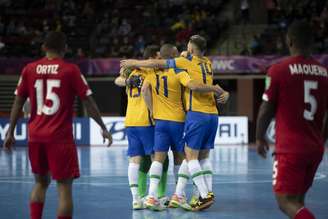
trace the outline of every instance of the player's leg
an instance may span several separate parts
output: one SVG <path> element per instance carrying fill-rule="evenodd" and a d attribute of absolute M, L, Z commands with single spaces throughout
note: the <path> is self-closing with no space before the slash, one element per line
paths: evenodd
<path fill-rule="evenodd" d="M 68 219 L 72 218 L 73 214 L 73 208 L 72 187 L 73 179 L 78 178 L 80 175 L 78 160 L 77 149 L 74 143 L 68 144 L 48 144 L 46 148 L 47 148 L 47 154 L 49 166 L 50 171 L 53 179 L 57 181 L 57 186 L 59 198 L 58 202 L 57 219 Z"/>
<path fill-rule="evenodd" d="M 199 161 L 199 156 L 200 150 L 204 147 L 203 145 L 205 141 L 205 137 L 207 136 L 209 120 L 209 116 L 205 114 L 192 112 L 188 112 L 186 121 L 185 130 L 185 140 L 187 145 L 185 147 L 185 152 L 186 158 L 188 162 L 188 169 L 193 182 L 197 187 L 200 193 L 200 198 L 197 204 L 192 209 L 196 211 L 204 209 L 208 207 L 213 204 L 214 200 L 210 195 L 208 190 L 202 168 Z"/>
<path fill-rule="evenodd" d="M 58 201 L 57 216 L 58 214 L 57 219 L 71 219 L 73 214 L 73 206 L 72 189 L 73 179 L 65 179 L 61 180 L 57 180 Z"/>
<path fill-rule="evenodd" d="M 311 156 L 301 156 L 286 154 L 277 154 L 275 158 L 274 166 L 274 170 L 273 183 L 276 199 L 279 207 L 289 218 L 294 219 L 313 219 L 315 218 L 311 211 L 304 206 L 304 201 L 305 195 L 308 190 L 311 186 L 318 166 L 320 162 L 315 162 L 312 166 L 311 161 Z M 308 163 L 310 163 L 310 168 L 308 167 Z"/>
<path fill-rule="evenodd" d="M 204 172 L 203 171 L 205 178 L 206 184 L 210 194 L 214 199 L 213 186 L 213 168 L 209 158 L 210 152 L 210 150 L 214 149 L 215 140 L 217 132 L 218 124 L 218 116 L 214 115 L 209 115 L 210 119 L 209 120 L 210 122 L 208 123 L 207 130 L 208 130 L 206 134 L 204 144 L 202 150 L 200 151 L 199 158 L 201 166 Z"/>
<path fill-rule="evenodd" d="M 199 156 L 200 164 L 203 170 L 203 172 L 205 179 L 207 187 L 210 193 L 214 192 L 213 191 L 212 185 L 213 177 L 213 168 L 211 163 L 209 159 L 209 156 L 210 150 L 208 149 L 204 150 L 201 150 Z"/>
<path fill-rule="evenodd" d="M 29 143 L 28 148 L 29 158 L 32 170 L 34 174 L 35 178 L 35 183 L 32 190 L 30 197 L 30 219 L 41 219 L 45 200 L 46 192 L 51 180 L 50 179 L 49 171 L 47 154 L 44 145 L 37 143 Z"/>
<path fill-rule="evenodd" d="M 129 157 L 128 173 L 128 177 L 129 185 L 132 197 L 132 208 L 135 210 L 143 209 L 143 204 L 140 197 L 138 192 L 138 188 L 139 172 L 141 159 L 145 154 L 144 148 L 141 139 L 140 141 L 140 137 L 143 137 L 141 132 L 142 128 L 138 127 L 128 127 L 126 130 L 127 135 L 128 139 L 128 149 L 127 154 Z"/>
<path fill-rule="evenodd" d="M 138 193 L 141 198 L 145 197 L 146 196 L 147 188 L 147 177 L 152 161 L 151 162 L 151 157 L 150 155 L 146 155 L 142 157 L 140 164 L 138 182 Z"/>
<path fill-rule="evenodd" d="M 163 164 L 163 169 L 161 178 L 159 183 L 158 190 L 158 197 L 161 201 L 164 204 L 168 204 L 166 203 L 167 201 L 166 193 L 167 187 L 167 179 L 168 175 L 169 159 L 167 155 L 166 158 Z"/>
<path fill-rule="evenodd" d="M 35 174 L 34 179 L 35 177 L 35 183 L 32 190 L 30 197 L 30 218 L 33 219 L 41 219 L 47 190 L 51 180 L 49 175 L 39 175 Z"/>
<path fill-rule="evenodd" d="M 153 161 L 151 167 L 149 171 L 150 179 L 148 195 L 147 199 L 145 203 L 147 208 L 157 211 L 159 210 L 163 210 L 163 208 L 160 204 L 158 197 L 158 191 L 159 183 L 161 179 L 163 171 L 163 164 L 167 156 L 167 152 L 155 152 Z"/>
<path fill-rule="evenodd" d="M 148 195 L 147 199 L 145 203 L 147 208 L 154 210 L 163 210 L 163 205 L 162 207 L 158 199 L 158 188 L 163 172 L 163 163 L 167 157 L 167 153 L 169 149 L 170 141 L 169 137 L 167 133 L 167 124 L 163 121 L 156 121 L 154 139 L 154 152 L 153 161 L 150 168 L 149 173 L 150 180 L 149 181 L 149 186 Z"/>

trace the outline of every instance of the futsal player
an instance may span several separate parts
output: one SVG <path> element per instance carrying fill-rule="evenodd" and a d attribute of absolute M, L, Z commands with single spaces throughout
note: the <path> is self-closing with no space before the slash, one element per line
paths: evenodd
<path fill-rule="evenodd" d="M 129 158 L 128 175 L 129 183 L 133 201 L 132 202 L 133 210 L 139 210 L 144 208 L 143 199 L 146 195 L 147 183 L 147 174 L 151 164 L 151 160 L 150 156 L 153 154 L 154 140 L 154 122 L 142 96 L 141 89 L 145 77 L 149 74 L 155 74 L 153 69 L 146 69 L 138 68 L 130 69 L 131 73 L 127 74 L 128 69 L 123 69 L 122 67 L 120 76 L 115 79 L 115 84 L 122 87 L 126 87 L 126 93 L 128 98 L 128 102 L 125 120 L 125 124 L 128 141 L 128 154 Z M 146 46 L 143 56 L 146 59 L 151 58 L 155 59 L 159 57 L 159 48 L 154 45 Z M 168 166 L 168 159 L 166 159 L 165 166 L 161 183 L 160 189 L 157 194 L 162 199 L 165 197 L 166 189 L 166 182 Z"/>
<path fill-rule="evenodd" d="M 28 128 L 28 150 L 30 163 L 35 177 L 35 183 L 30 198 L 30 219 L 41 219 L 47 190 L 50 183 L 50 176 L 57 181 L 57 187 L 59 198 L 57 213 L 57 219 L 71 219 L 73 214 L 72 187 L 73 180 L 80 176 L 78 161 L 77 149 L 73 139 L 73 132 L 72 128 L 73 116 L 73 106 L 76 95 L 80 97 L 88 113 L 98 124 L 101 127 L 103 139 L 108 139 L 108 147 L 112 142 L 112 136 L 108 131 L 102 120 L 97 106 L 92 97 L 92 92 L 78 67 L 63 60 L 66 48 L 66 37 L 64 33 L 60 32 L 50 32 L 46 37 L 43 45 L 43 49 L 46 53 L 45 57 L 29 64 L 24 67 L 15 92 L 16 95 L 10 117 L 10 125 L 4 141 L 4 148 L 10 151 L 15 143 L 14 132 L 20 112 L 27 98 L 30 98 L 31 112 Z"/>
<path fill-rule="evenodd" d="M 199 200 L 192 206 L 194 211 L 202 210 L 211 206 L 214 202 L 214 194 L 212 188 L 212 166 L 209 159 L 209 151 L 214 148 L 214 143 L 218 125 L 218 111 L 216 107 L 216 101 L 213 93 L 201 93 L 186 89 L 186 105 L 187 113 L 184 130 L 185 134 L 184 139 L 186 143 L 185 150 L 186 158 L 188 162 L 188 169 L 194 183 L 197 187 L 200 194 Z M 174 59 L 148 60 L 144 61 L 132 60 L 121 60 L 121 66 L 125 67 L 134 66 L 156 68 L 178 68 L 185 69 L 193 80 L 209 85 L 213 84 L 212 68 L 210 60 L 204 56 L 206 49 L 206 40 L 201 36 L 195 35 L 190 38 L 188 45 L 188 57 L 179 57 Z M 221 93 L 221 99 L 224 103 L 229 96 L 228 92 Z"/>
<path fill-rule="evenodd" d="M 306 193 L 312 185 L 317 169 L 322 159 L 324 152 L 324 139 L 327 139 L 327 134 L 328 126 L 327 119 L 324 123 L 324 116 L 328 109 L 328 76 L 327 69 L 311 57 L 311 48 L 313 44 L 313 31 L 309 23 L 305 21 L 296 21 L 288 27 L 287 40 L 287 44 L 290 50 L 291 56 L 276 64 L 272 65 L 268 71 L 268 75 L 270 83 L 263 96 L 263 102 L 261 106 L 257 121 L 256 141 L 258 153 L 265 158 L 269 148 L 268 144 L 265 138 L 266 130 L 271 120 L 275 115 L 276 121 L 276 146 L 274 156 L 273 188 L 280 210 L 291 219 L 315 219 L 314 214 L 305 205 L 305 201 Z"/>
<path fill-rule="evenodd" d="M 157 197 L 157 189 L 160 178 L 162 174 L 163 163 L 167 157 L 167 153 L 171 147 L 174 154 L 175 162 L 175 166 L 180 166 L 184 158 L 184 145 L 182 140 L 184 127 L 185 115 L 185 111 L 183 101 L 183 87 L 186 87 L 191 90 L 199 92 L 214 92 L 220 94 L 224 91 L 218 86 L 199 84 L 191 79 L 187 72 L 181 69 L 175 68 L 155 72 L 157 74 L 148 74 L 143 85 L 142 92 L 149 110 L 151 111 L 155 120 L 155 144 L 154 149 L 155 153 L 153 162 L 150 169 L 150 179 L 149 194 L 145 205 L 152 210 L 163 210 Z M 161 48 L 160 53 L 161 57 L 165 59 L 174 58 L 178 56 L 178 51 L 176 47 L 170 44 L 164 44 Z M 175 196 L 174 203 L 176 207 L 180 206 L 187 209 L 191 209 L 187 203 L 184 194 L 180 196 Z"/>

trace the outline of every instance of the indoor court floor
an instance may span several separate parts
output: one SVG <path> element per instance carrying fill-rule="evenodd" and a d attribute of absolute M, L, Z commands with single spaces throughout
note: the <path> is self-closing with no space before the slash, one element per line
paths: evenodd
<path fill-rule="evenodd" d="M 168 218 L 189 219 L 280 219 L 287 218 L 279 212 L 272 193 L 272 158 L 264 160 L 257 155 L 255 150 L 247 146 L 217 146 L 213 152 L 211 157 L 215 171 L 214 180 L 214 191 L 216 195 L 216 203 L 209 209 L 199 213 L 186 212 L 181 209 L 170 209 L 159 213 L 147 210 L 131 211 L 131 199 L 127 177 L 127 166 L 126 147 L 79 147 L 79 153 L 81 172 L 81 178 L 75 181 L 74 188 L 74 218 L 81 219 L 164 219 Z M 26 148 L 17 148 L 12 154 L 8 154 L 1 150 L 0 155 L 0 219 L 28 219 L 28 203 L 29 193 L 32 187 L 33 179 L 29 165 Z M 328 219 L 328 153 L 327 151 L 318 171 L 315 182 L 307 197 L 307 205 L 314 212 L 318 219 Z M 49 188 L 43 218 L 54 219 L 56 214 L 57 198 L 54 181 Z M 174 188 L 174 180 L 171 167 L 169 176 L 168 195 L 170 196 Z M 187 193 L 191 191 L 191 183 L 189 183 Z"/>

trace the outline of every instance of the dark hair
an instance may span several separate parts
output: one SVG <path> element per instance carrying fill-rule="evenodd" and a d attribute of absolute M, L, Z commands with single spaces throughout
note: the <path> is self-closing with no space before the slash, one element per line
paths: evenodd
<path fill-rule="evenodd" d="M 205 51 L 207 47 L 207 42 L 205 38 L 199 35 L 193 35 L 192 37 L 191 35 L 189 42 L 195 45 L 201 52 L 205 52 Z"/>
<path fill-rule="evenodd" d="M 312 45 L 313 41 L 313 34 L 312 27 L 309 22 L 308 22 L 304 20 L 299 20 L 295 21 L 289 26 L 287 34 L 289 38 L 292 42 L 295 47 L 299 49 L 310 49 Z"/>
<path fill-rule="evenodd" d="M 146 47 L 143 53 L 143 57 L 144 59 L 155 58 L 157 55 L 158 50 L 159 52 L 159 47 L 155 45 L 150 45 Z"/>
<path fill-rule="evenodd" d="M 160 54 L 161 58 L 166 59 L 173 58 L 172 55 L 172 51 L 175 47 L 174 45 L 170 44 L 163 44 L 160 49 Z"/>
<path fill-rule="evenodd" d="M 47 49 L 55 52 L 60 53 L 64 52 L 66 47 L 66 35 L 62 32 L 58 32 L 52 31 L 48 33 L 44 41 L 44 45 Z"/>

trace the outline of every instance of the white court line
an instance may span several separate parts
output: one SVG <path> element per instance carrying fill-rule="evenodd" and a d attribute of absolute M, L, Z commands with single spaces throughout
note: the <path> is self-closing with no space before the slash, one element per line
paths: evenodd
<path fill-rule="evenodd" d="M 272 180 L 260 180 L 242 181 L 238 180 L 234 181 L 221 181 L 213 180 L 213 184 L 215 185 L 230 184 L 257 184 L 272 183 Z M 80 182 L 76 181 L 78 182 L 74 182 L 74 185 L 82 185 L 101 186 L 115 186 L 128 185 L 128 182 L 84 182 Z M 3 180 L 1 177 L 0 179 L 0 183 L 17 184 L 32 184 L 35 182 L 31 181 L 9 180 Z M 323 179 L 327 177 L 325 174 L 320 173 L 319 172 L 315 178 L 315 180 L 319 180 Z M 175 185 L 174 181 L 167 184 L 170 185 Z"/>

